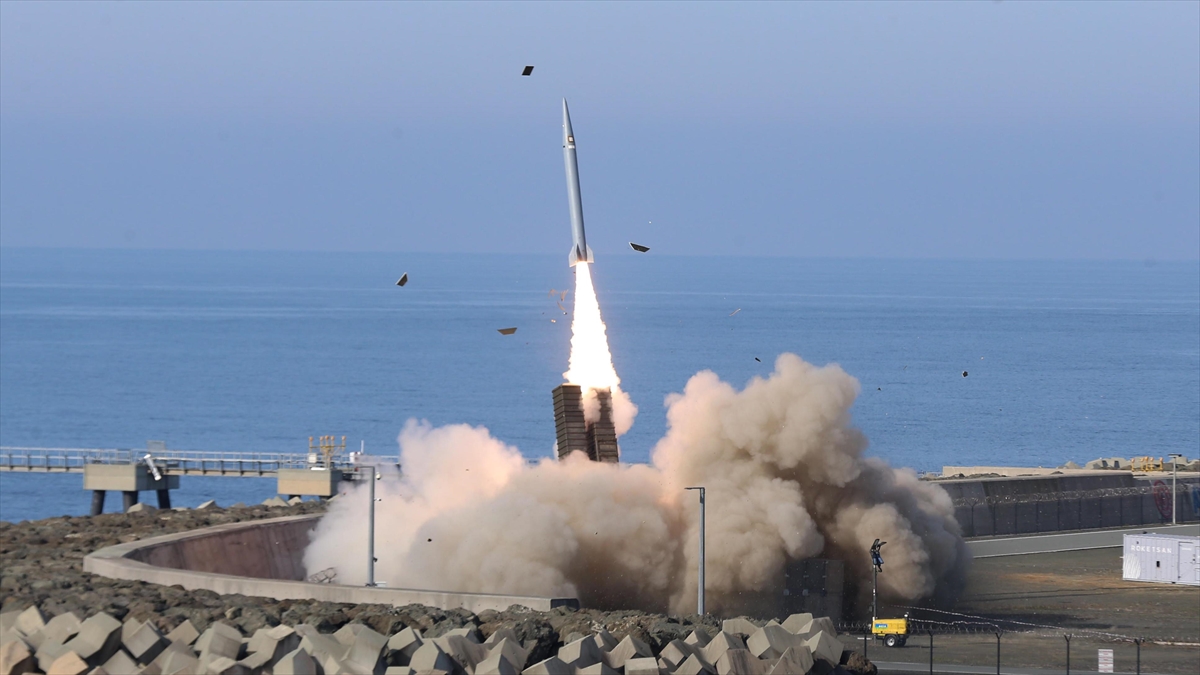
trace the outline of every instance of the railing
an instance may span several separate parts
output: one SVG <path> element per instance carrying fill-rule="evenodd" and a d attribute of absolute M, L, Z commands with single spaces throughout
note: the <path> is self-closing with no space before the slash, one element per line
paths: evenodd
<path fill-rule="evenodd" d="M 277 474 L 280 469 L 301 469 L 323 466 L 323 461 L 310 462 L 310 453 L 250 453 L 206 451 L 107 449 L 18 447 L 0 446 L 0 471 L 52 472 L 81 473 L 87 464 L 130 464 L 143 463 L 149 454 L 158 470 L 168 475 L 262 476 Z M 364 456 L 362 464 L 373 462 L 383 465 L 398 464 L 400 458 L 393 456 Z M 357 465 L 338 457 L 332 464 L 332 468 L 351 472 Z"/>

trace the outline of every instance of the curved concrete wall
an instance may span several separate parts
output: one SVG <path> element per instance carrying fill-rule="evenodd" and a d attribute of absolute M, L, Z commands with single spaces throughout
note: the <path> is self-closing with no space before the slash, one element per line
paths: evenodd
<path fill-rule="evenodd" d="M 502 610 L 516 604 L 537 610 L 547 610 L 560 606 L 579 607 L 578 599 L 449 592 L 414 589 L 373 588 L 304 582 L 303 552 L 309 541 L 308 535 L 320 515 L 306 515 L 228 524 L 127 543 L 101 549 L 85 557 L 83 570 L 106 577 L 170 585 L 180 585 L 189 590 L 206 589 L 222 594 L 238 594 L 278 599 L 310 599 L 333 602 L 361 604 L 370 603 L 396 606 L 419 604 L 446 609 L 463 608 L 477 613 L 486 609 Z"/>

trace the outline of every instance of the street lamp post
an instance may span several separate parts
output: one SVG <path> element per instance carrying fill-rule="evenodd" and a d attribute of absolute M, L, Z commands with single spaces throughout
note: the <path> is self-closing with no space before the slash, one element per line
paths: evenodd
<path fill-rule="evenodd" d="M 367 586 L 372 587 L 376 586 L 375 577 L 375 563 L 376 559 L 374 555 L 375 535 L 375 505 L 376 501 L 375 492 L 375 483 L 379 476 L 378 475 L 376 466 L 372 464 L 370 468 L 369 489 L 368 491 L 370 503 L 368 521 L 368 540 L 367 544 L 368 560 L 368 575 Z"/>
<path fill-rule="evenodd" d="M 699 490 L 699 504 L 700 508 L 699 517 L 699 553 L 698 576 L 698 614 L 702 616 L 705 615 L 705 504 L 706 488 L 698 486 L 696 487 L 687 487 L 686 490 Z"/>
<path fill-rule="evenodd" d="M 1177 524 L 1177 470 L 1178 460 L 1184 456 L 1178 453 L 1171 453 L 1170 456 L 1172 460 L 1172 525 Z"/>

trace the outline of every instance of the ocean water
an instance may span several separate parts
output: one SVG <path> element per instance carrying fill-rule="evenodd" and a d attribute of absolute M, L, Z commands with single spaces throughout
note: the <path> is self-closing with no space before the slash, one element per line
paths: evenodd
<path fill-rule="evenodd" d="M 566 370 L 571 323 L 549 291 L 574 288 L 564 256 L 0 249 L 0 445 L 140 448 L 151 438 L 183 450 L 305 452 L 309 435 L 335 434 L 373 454 L 397 454 L 396 435 L 408 419 L 480 425 L 530 458 L 550 456 L 554 440 L 550 393 Z M 854 260 L 664 256 L 653 253 L 601 256 L 592 269 L 617 371 L 641 413 L 621 444 L 624 460 L 644 462 L 665 429 L 663 399 L 705 368 L 738 387 L 771 370 L 776 355 L 791 351 L 816 364 L 838 363 L 862 383 L 853 418 L 871 440 L 870 452 L 894 464 L 935 471 L 945 464 L 1057 465 L 1104 456 L 1195 454 L 1200 446 L 1200 262 Z M 0 520 L 87 513 L 89 500 L 80 475 L 0 474 Z M 184 478 L 174 504 L 258 502 L 274 492 L 274 479 Z M 412 279 L 404 289 L 394 285 L 403 271 Z M 518 326 L 512 337 L 496 330 Z"/>

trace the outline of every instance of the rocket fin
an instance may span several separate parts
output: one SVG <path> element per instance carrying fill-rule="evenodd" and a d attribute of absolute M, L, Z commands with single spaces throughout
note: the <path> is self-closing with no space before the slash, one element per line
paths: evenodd
<path fill-rule="evenodd" d="M 574 266 L 580 262 L 585 262 L 590 263 L 594 262 L 594 258 L 593 253 L 589 246 L 585 245 L 582 257 L 578 246 L 572 248 L 569 254 L 569 266 Z"/>

